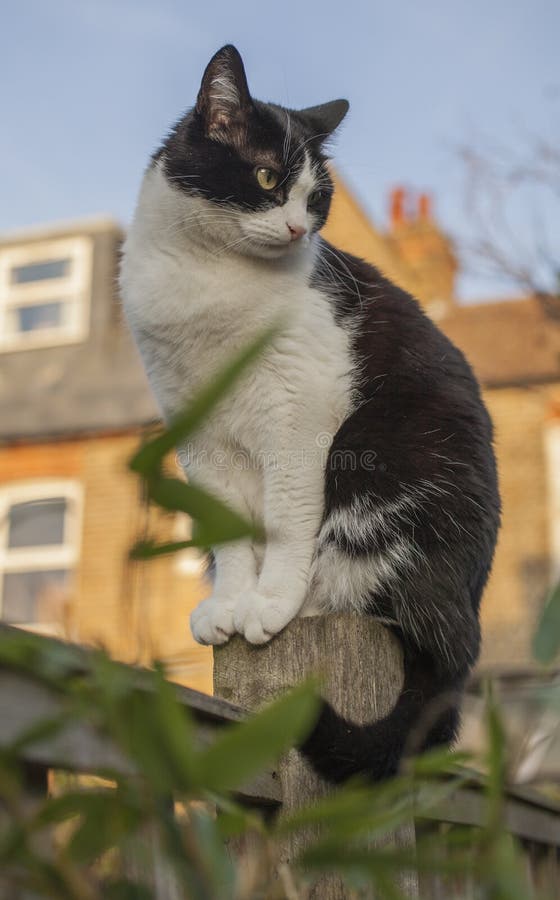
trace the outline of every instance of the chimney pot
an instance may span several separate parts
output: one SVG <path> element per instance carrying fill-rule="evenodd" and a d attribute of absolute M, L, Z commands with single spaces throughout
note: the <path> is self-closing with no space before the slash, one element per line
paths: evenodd
<path fill-rule="evenodd" d="M 405 205 L 406 193 L 404 187 L 395 187 L 390 194 L 390 224 L 393 229 L 397 228 L 405 223 L 407 219 L 405 212 Z"/>
<path fill-rule="evenodd" d="M 427 222 L 432 220 L 432 198 L 426 193 L 421 193 L 418 202 L 418 217 L 420 222 Z"/>

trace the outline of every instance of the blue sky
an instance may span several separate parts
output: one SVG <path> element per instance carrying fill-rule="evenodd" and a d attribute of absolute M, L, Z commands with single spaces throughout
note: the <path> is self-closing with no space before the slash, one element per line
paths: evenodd
<path fill-rule="evenodd" d="M 336 164 L 379 225 L 385 220 L 388 190 L 401 182 L 434 194 L 438 219 L 450 233 L 460 234 L 465 228 L 463 177 L 454 149 L 459 143 L 497 140 L 514 148 L 530 134 L 557 135 L 560 115 L 560 66 L 558 59 L 560 4 L 554 0 L 472 0 L 468 4 L 439 0 L 378 2 L 374 0 L 285 0 L 279 3 L 238 0 L 19 0 L 4 11 L 0 48 L 0 83 L 2 87 L 2 139 L 0 143 L 0 229 L 107 212 L 126 224 L 130 218 L 144 164 L 166 129 L 194 100 L 204 65 L 222 43 L 234 42 L 243 55 L 253 95 L 298 107 L 345 95 L 352 108 L 337 140 Z M 464 276 L 460 287 L 466 299 L 496 292 L 496 284 Z M 529 225 L 522 207 L 515 212 L 520 236 Z"/>

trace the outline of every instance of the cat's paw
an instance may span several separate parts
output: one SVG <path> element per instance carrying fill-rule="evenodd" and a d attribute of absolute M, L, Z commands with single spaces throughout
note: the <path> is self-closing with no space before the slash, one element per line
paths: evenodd
<path fill-rule="evenodd" d="M 217 645 L 225 643 L 235 631 L 233 617 L 235 606 L 235 601 L 224 600 L 211 596 L 200 603 L 191 614 L 190 619 L 191 630 L 194 638 L 198 643 L 205 645 Z"/>
<path fill-rule="evenodd" d="M 281 631 L 297 614 L 297 608 L 285 598 L 267 596 L 257 591 L 250 591 L 238 600 L 234 613 L 234 624 L 235 630 L 242 634 L 248 642 L 255 644 L 264 644 Z"/>

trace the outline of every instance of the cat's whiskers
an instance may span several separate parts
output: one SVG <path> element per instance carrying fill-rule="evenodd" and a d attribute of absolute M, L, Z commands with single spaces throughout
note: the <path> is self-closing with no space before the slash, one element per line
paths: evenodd
<path fill-rule="evenodd" d="M 251 236 L 243 235 L 242 237 L 236 240 L 221 246 L 211 255 L 214 256 L 218 256 L 239 245 L 244 242 L 248 242 L 252 240 Z"/>
<path fill-rule="evenodd" d="M 358 298 L 359 304 L 361 309 L 363 309 L 363 300 L 362 295 L 359 288 L 357 280 L 346 263 L 332 251 L 328 245 L 323 245 L 323 248 L 335 258 L 339 264 L 342 264 L 348 275 L 354 285 L 356 294 Z"/>
<path fill-rule="evenodd" d="M 288 157 L 291 141 L 292 131 L 291 118 L 288 110 L 286 112 L 287 124 L 284 139 L 282 157 L 287 167 L 289 164 L 289 155 Z"/>

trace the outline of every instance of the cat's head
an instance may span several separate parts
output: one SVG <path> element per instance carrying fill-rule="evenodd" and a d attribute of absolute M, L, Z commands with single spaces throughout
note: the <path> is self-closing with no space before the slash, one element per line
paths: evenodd
<path fill-rule="evenodd" d="M 154 165 L 159 167 L 174 192 L 184 198 L 183 210 L 188 227 L 201 230 L 204 238 L 233 251 L 266 258 L 276 258 L 295 252 L 326 222 L 334 187 L 327 169 L 323 145 L 343 119 L 348 109 L 348 101 L 338 100 L 302 110 L 288 110 L 278 105 L 260 102 L 251 97 L 241 57 L 235 47 L 228 44 L 216 53 L 205 70 L 195 107 L 179 121 L 154 158 Z"/>

